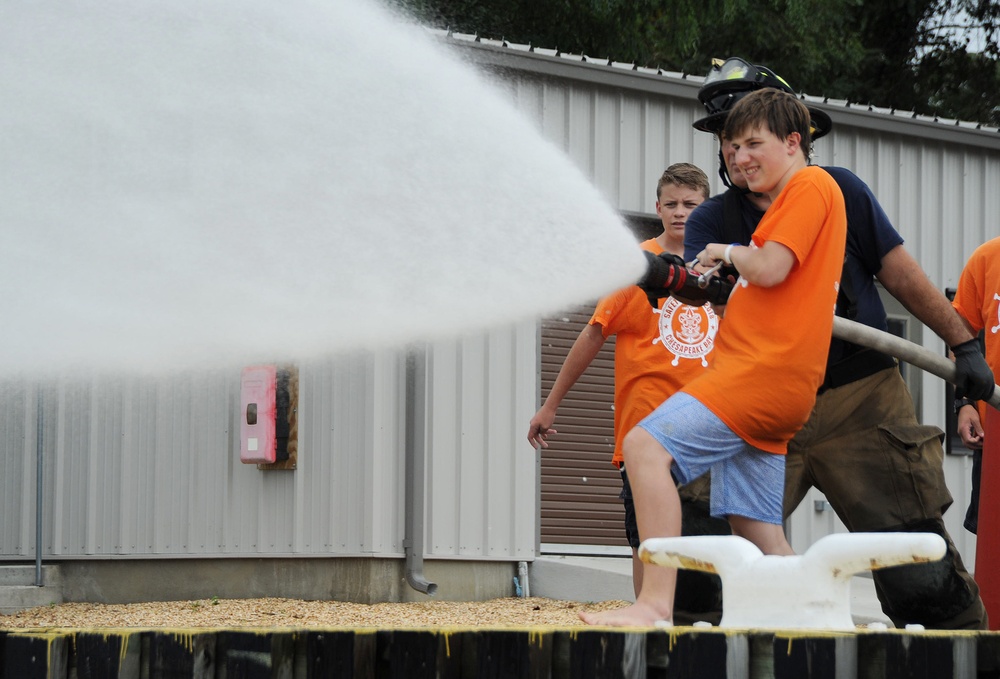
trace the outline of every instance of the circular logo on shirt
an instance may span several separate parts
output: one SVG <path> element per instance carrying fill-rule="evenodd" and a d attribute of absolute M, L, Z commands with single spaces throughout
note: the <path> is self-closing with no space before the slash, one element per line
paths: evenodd
<path fill-rule="evenodd" d="M 708 365 L 706 357 L 712 350 L 718 328 L 719 320 L 709 304 L 699 307 L 684 304 L 671 297 L 667 297 L 661 309 L 653 312 L 659 314 L 659 336 L 653 343 L 660 343 L 674 355 L 671 365 L 677 366 L 681 358 L 690 359 L 700 359 L 704 367 Z"/>

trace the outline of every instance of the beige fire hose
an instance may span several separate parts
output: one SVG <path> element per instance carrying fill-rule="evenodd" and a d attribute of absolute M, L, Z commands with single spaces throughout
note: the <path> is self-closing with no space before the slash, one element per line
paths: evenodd
<path fill-rule="evenodd" d="M 834 317 L 833 337 L 873 349 L 892 356 L 929 372 L 951 383 L 955 381 L 955 366 L 953 361 L 944 356 L 936 354 L 921 346 L 888 333 L 845 318 Z M 1000 409 L 1000 386 L 996 386 L 993 395 L 987 402 L 995 408 Z"/>

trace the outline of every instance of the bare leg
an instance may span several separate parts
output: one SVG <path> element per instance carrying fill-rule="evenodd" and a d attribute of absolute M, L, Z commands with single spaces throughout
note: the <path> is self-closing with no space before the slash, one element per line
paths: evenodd
<path fill-rule="evenodd" d="M 638 558 L 638 551 L 636 548 L 632 548 L 632 562 L 633 584 L 634 594 L 637 599 L 641 591 L 642 586 L 644 563 Z"/>
<path fill-rule="evenodd" d="M 644 539 L 652 537 L 675 537 L 681 534 L 681 507 L 678 492 L 669 472 L 673 460 L 668 452 L 645 430 L 637 427 L 629 432 L 623 443 L 623 450 L 632 488 L 639 534 Z M 642 584 L 635 603 L 626 608 L 594 613 L 581 612 L 580 616 L 587 624 L 617 626 L 649 626 L 659 621 L 672 621 L 672 615 L 676 570 L 663 567 L 651 567 L 643 571 Z"/>
<path fill-rule="evenodd" d="M 740 516 L 730 515 L 728 519 L 734 535 L 737 535 L 753 542 L 764 554 L 773 555 L 793 556 L 794 552 L 785 537 L 782 526 L 759 521 Z"/>

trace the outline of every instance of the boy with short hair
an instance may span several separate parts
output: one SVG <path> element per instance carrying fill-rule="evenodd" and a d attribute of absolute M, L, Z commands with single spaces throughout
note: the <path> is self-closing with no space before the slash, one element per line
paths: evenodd
<path fill-rule="evenodd" d="M 766 193 L 774 200 L 748 246 L 712 242 L 697 257 L 704 266 L 721 261 L 734 265 L 741 275 L 727 306 L 725 323 L 717 336 L 712 366 L 635 427 L 624 440 L 624 456 L 631 478 L 641 538 L 680 535 L 681 503 L 670 475 L 670 468 L 683 484 L 712 469 L 712 514 L 729 519 L 734 534 L 752 540 L 765 554 L 787 555 L 793 553 L 782 532 L 783 457 L 789 440 L 807 420 L 824 375 L 846 238 L 846 216 L 843 197 L 834 180 L 819 168 L 807 167 L 811 120 L 805 105 L 791 94 L 767 88 L 744 97 L 728 115 L 724 136 L 736 147 L 736 163 L 754 192 Z M 580 615 L 588 624 L 643 625 L 672 620 L 675 569 L 650 568 L 641 593 L 634 605 L 623 609 Z"/>

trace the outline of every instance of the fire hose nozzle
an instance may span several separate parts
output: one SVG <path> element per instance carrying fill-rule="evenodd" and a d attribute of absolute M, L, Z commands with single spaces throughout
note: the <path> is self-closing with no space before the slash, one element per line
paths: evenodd
<path fill-rule="evenodd" d="M 636 283 L 647 295 L 652 306 L 656 307 L 658 299 L 672 294 L 684 301 L 702 303 L 725 304 L 733 287 L 729 281 L 706 273 L 703 277 L 689 269 L 681 257 L 666 252 L 656 255 L 645 251 L 648 264 L 646 274 Z"/>

